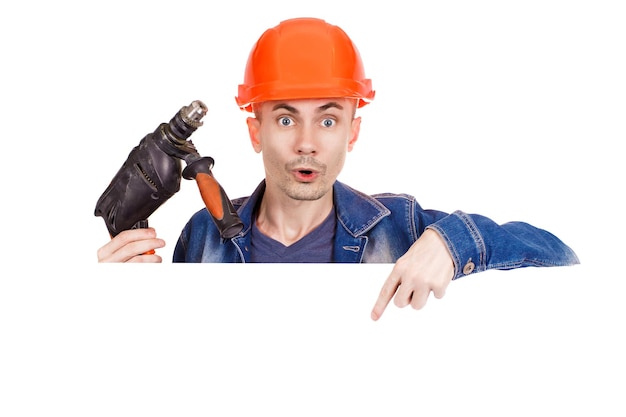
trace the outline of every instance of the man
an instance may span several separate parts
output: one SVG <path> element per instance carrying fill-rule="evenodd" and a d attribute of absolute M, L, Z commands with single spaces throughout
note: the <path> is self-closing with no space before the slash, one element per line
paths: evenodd
<path fill-rule="evenodd" d="M 562 266 L 579 263 L 575 253 L 551 233 L 520 222 L 499 225 L 484 216 L 423 210 L 413 196 L 392 194 L 367 196 L 337 181 L 347 155 L 353 148 L 359 136 L 361 119 L 355 112 L 374 98 L 371 80 L 366 78 L 358 50 L 342 29 L 317 18 L 289 19 L 266 31 L 255 44 L 249 56 L 243 84 L 239 86 L 237 102 L 241 109 L 255 113 L 247 121 L 252 148 L 264 158 L 265 178 L 250 197 L 234 200 L 233 204 L 244 224 L 243 230 L 231 239 L 222 239 L 208 212 L 203 209 L 196 213 L 185 226 L 174 251 L 174 262 L 395 262 L 395 266 L 384 284 L 372 311 L 372 319 L 378 320 L 393 297 L 397 307 L 423 308 L 431 291 L 440 299 L 452 279 L 489 269 L 507 269 L 531 266 Z M 100 262 L 161 262 L 159 255 L 142 255 L 165 245 L 152 228 L 124 231 L 97 251 Z"/>

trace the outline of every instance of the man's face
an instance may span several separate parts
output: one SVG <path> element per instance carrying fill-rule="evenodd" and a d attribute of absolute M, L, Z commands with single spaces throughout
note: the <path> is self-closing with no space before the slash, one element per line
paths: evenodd
<path fill-rule="evenodd" d="M 316 200 L 326 195 L 332 186 L 343 167 L 347 152 L 351 151 L 358 137 L 361 118 L 354 118 L 356 101 L 339 97 L 329 99 L 311 99 L 265 102 L 258 105 L 257 118 L 248 118 L 248 124 L 251 141 L 256 152 L 262 153 L 265 169 L 267 187 L 268 191 L 280 191 L 292 199 L 299 200 Z"/>

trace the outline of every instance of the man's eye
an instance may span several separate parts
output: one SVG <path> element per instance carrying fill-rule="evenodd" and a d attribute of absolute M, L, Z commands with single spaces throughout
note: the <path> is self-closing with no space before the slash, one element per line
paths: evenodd
<path fill-rule="evenodd" d="M 291 126 L 293 123 L 292 119 L 288 117 L 282 117 L 278 119 L 280 125 L 285 126 Z"/>
<path fill-rule="evenodd" d="M 331 127 L 335 124 L 335 120 L 331 119 L 325 119 L 322 121 L 322 125 L 325 127 Z"/>

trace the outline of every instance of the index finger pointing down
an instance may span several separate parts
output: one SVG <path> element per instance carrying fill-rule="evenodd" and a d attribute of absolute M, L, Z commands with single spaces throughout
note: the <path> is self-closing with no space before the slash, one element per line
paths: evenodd
<path fill-rule="evenodd" d="M 381 317 L 387 306 L 399 287 L 400 281 L 399 277 L 397 275 L 391 274 L 387 279 L 383 285 L 379 294 L 379 296 L 372 310 L 371 315 L 372 320 L 376 321 Z"/>

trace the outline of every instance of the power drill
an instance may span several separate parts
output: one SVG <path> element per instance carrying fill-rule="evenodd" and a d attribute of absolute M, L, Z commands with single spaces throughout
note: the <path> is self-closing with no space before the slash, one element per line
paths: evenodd
<path fill-rule="evenodd" d="M 200 156 L 192 142 L 188 139 L 196 129 L 203 124 L 202 119 L 207 114 L 207 106 L 198 99 L 183 107 L 169 122 L 160 124 L 154 132 L 147 134 L 131 152 L 124 163 L 97 202 L 94 214 L 103 218 L 112 238 L 124 230 L 148 227 L 148 217 L 180 189 L 181 175 L 186 179 L 195 179 L 199 188 L 201 196 L 222 237 L 228 239 L 238 234 L 243 229 L 243 224 L 222 187 L 215 179 L 211 171 L 214 165 L 213 158 Z M 181 160 L 185 160 L 186 166 L 181 173 Z"/>

